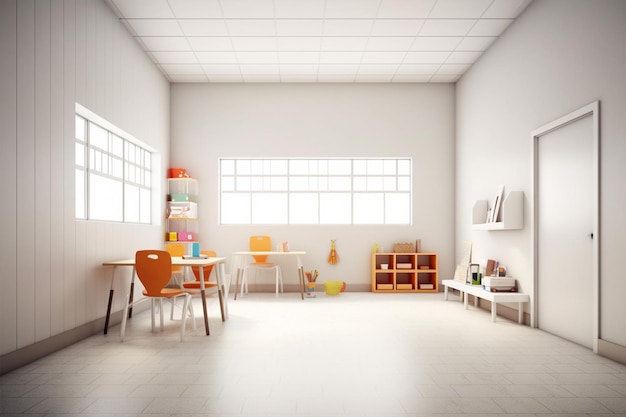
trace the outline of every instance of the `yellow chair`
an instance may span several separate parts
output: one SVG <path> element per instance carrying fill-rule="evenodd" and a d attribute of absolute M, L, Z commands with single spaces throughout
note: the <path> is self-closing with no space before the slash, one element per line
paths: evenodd
<path fill-rule="evenodd" d="M 246 293 L 248 290 L 248 271 L 250 268 L 258 270 L 274 270 L 276 282 L 276 296 L 278 296 L 279 290 L 283 293 L 283 282 L 281 269 L 279 265 L 267 261 L 267 255 L 253 255 L 254 262 L 248 264 L 245 271 L 241 291 L 242 295 L 245 289 Z M 257 251 L 262 252 L 272 251 L 271 237 L 267 236 L 251 236 L 249 240 L 249 249 L 252 253 Z"/>
<path fill-rule="evenodd" d="M 152 330 L 154 333 L 155 323 L 154 313 L 155 307 L 155 303 L 158 299 L 160 310 L 160 324 L 161 332 L 163 329 L 163 312 L 162 299 L 174 300 L 177 297 L 185 297 L 182 315 L 180 334 L 181 341 L 183 342 L 188 308 L 192 318 L 192 324 L 195 331 L 195 318 L 191 302 L 191 295 L 182 289 L 166 288 L 167 283 L 170 282 L 172 266 L 171 256 L 168 251 L 158 250 L 141 250 L 136 252 L 135 261 L 135 268 L 137 277 L 144 286 L 143 295 L 151 298 L 151 316 Z M 132 306 L 133 302 L 126 304 L 122 318 L 120 340 L 124 340 L 128 311 Z"/>
<path fill-rule="evenodd" d="M 185 279 L 184 274 L 184 268 L 180 266 L 172 266 L 171 280 L 168 284 L 168 287 L 172 287 L 179 288 Z M 184 257 L 186 250 L 185 244 L 181 243 L 167 243 L 166 246 L 166 250 L 170 253 L 171 257 Z"/>

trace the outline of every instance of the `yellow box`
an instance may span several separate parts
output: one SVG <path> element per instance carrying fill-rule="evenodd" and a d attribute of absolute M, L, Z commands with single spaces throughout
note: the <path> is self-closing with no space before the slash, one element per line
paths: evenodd
<path fill-rule="evenodd" d="M 393 284 L 377 284 L 377 289 L 380 290 L 393 290 Z"/>
<path fill-rule="evenodd" d="M 177 232 L 170 232 L 166 233 L 166 240 L 169 241 L 177 241 Z"/>
<path fill-rule="evenodd" d="M 413 285 L 409 283 L 410 284 L 397 284 L 396 287 L 397 290 L 411 290 L 413 289 Z"/>

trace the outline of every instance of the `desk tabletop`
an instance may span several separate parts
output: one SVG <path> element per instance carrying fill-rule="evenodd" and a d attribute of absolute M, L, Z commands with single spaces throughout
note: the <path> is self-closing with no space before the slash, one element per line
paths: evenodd
<path fill-rule="evenodd" d="M 194 258 L 172 257 L 172 265 L 177 266 L 207 266 L 225 262 L 226 259 L 222 257 Z M 128 259 L 113 261 L 103 262 L 102 265 L 105 266 L 135 266 L 135 258 L 130 258 Z"/>

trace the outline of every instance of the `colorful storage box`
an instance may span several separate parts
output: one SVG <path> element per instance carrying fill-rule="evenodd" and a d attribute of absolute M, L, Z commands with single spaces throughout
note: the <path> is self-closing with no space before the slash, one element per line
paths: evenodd
<path fill-rule="evenodd" d="M 190 232 L 178 232 L 178 241 L 193 241 L 195 240 L 195 236 L 194 233 Z"/>
<path fill-rule="evenodd" d="M 510 291 L 516 288 L 516 279 L 512 278 L 504 277 L 482 277 L 482 287 L 487 291 Z"/>
<path fill-rule="evenodd" d="M 173 202 L 188 202 L 189 200 L 189 195 L 187 194 L 180 194 L 176 193 L 174 194 L 170 194 L 170 196 L 169 200 Z"/>
<path fill-rule="evenodd" d="M 185 168 L 169 168 L 168 173 L 168 177 L 171 178 L 186 178 L 190 176 L 187 173 Z"/>

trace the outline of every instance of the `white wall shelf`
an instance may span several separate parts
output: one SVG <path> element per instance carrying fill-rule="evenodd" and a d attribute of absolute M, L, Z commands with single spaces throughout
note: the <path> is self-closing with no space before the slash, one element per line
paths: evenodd
<path fill-rule="evenodd" d="M 486 223 L 485 221 L 489 207 L 489 202 L 486 200 L 479 200 L 474 204 L 472 212 L 472 230 L 479 230 L 495 231 L 500 230 L 518 230 L 523 229 L 523 209 L 524 195 L 523 191 L 511 191 L 502 202 L 500 217 L 500 221 L 496 222 L 490 222 Z"/>

